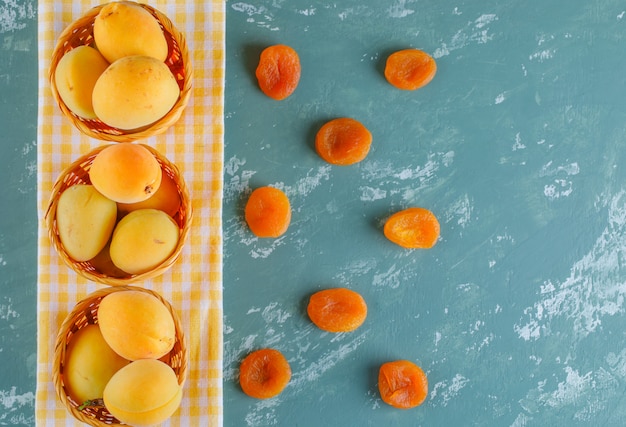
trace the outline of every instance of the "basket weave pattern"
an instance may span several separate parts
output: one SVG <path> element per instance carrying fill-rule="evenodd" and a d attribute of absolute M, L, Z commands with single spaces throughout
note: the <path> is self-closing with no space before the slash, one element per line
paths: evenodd
<path fill-rule="evenodd" d="M 56 212 L 59 198 L 63 191 L 71 186 L 79 184 L 90 184 L 89 171 L 92 163 L 97 154 L 108 145 L 103 145 L 76 160 L 61 173 L 54 186 L 51 195 L 45 218 L 51 242 L 61 259 L 73 270 L 87 279 L 95 282 L 113 286 L 126 285 L 158 276 L 170 268 L 179 257 L 190 230 L 192 219 L 192 212 L 189 191 L 177 167 L 153 148 L 147 145 L 142 145 L 153 154 L 161 166 L 163 173 L 168 175 L 176 183 L 181 201 L 179 209 L 173 217 L 180 229 L 179 241 L 173 253 L 162 263 L 154 269 L 144 273 L 119 277 L 109 276 L 97 270 L 90 261 L 79 262 L 73 259 L 68 255 L 60 241 L 56 219 Z"/>
<path fill-rule="evenodd" d="M 53 381 L 58 396 L 62 403 L 73 416 L 80 421 L 97 427 L 123 424 L 109 413 L 104 406 L 87 406 L 81 410 L 77 409 L 84 402 L 76 402 L 66 393 L 64 381 L 64 366 L 66 355 L 66 350 L 72 338 L 80 329 L 89 325 L 98 323 L 97 312 L 102 299 L 113 292 L 128 291 L 137 291 L 149 293 L 159 299 L 173 316 L 176 333 L 176 340 L 174 346 L 170 352 L 160 359 L 171 367 L 176 375 L 178 382 L 182 387 L 186 379 L 187 367 L 187 352 L 186 343 L 180 320 L 170 303 L 157 293 L 151 290 L 139 287 L 129 286 L 119 286 L 117 287 L 106 287 L 92 293 L 76 305 L 72 311 L 65 319 L 56 338 L 55 347 Z"/>
<path fill-rule="evenodd" d="M 64 30 L 60 35 L 52 56 L 49 77 L 52 93 L 61 110 L 81 132 L 93 138 L 115 142 L 131 142 L 165 132 L 171 126 L 179 119 L 190 98 L 193 72 L 191 67 L 187 45 L 183 34 L 176 29 L 168 17 L 157 10 L 146 4 L 137 3 L 153 15 L 157 20 L 164 33 L 168 46 L 168 55 L 165 62 L 174 76 L 179 86 L 181 92 L 178 100 L 169 112 L 159 120 L 145 127 L 128 131 L 112 127 L 96 119 L 85 119 L 72 112 L 64 103 L 60 97 L 57 90 L 54 77 L 57 65 L 64 54 L 79 46 L 87 45 L 94 46 L 93 27 L 96 16 L 105 4 L 94 7 Z"/>

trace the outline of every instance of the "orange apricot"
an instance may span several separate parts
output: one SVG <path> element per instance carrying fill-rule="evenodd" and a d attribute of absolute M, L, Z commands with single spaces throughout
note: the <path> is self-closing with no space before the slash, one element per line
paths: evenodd
<path fill-rule="evenodd" d="M 440 232 L 440 226 L 438 220 L 432 212 L 424 208 L 417 207 L 413 207 L 395 213 L 386 220 L 383 231 L 387 239 L 405 248 L 409 248 L 413 249 L 418 248 L 425 249 L 433 247 L 437 242 Z"/>
<path fill-rule="evenodd" d="M 173 218 L 179 210 L 181 203 L 181 198 L 178 186 L 174 179 L 166 173 L 163 173 L 159 188 L 147 199 L 143 201 L 131 204 L 119 203 L 117 205 L 119 211 L 124 214 L 141 209 L 155 209 L 163 211 Z"/>
<path fill-rule="evenodd" d="M 398 361 L 387 362 L 381 365 L 379 369 L 378 386 L 381 397 L 384 402 L 394 407 L 402 409 L 408 409 L 418 406 L 424 402 L 428 393 L 428 385 L 427 376 L 421 368 L 412 362 L 407 360 L 396 360 Z"/>
<path fill-rule="evenodd" d="M 352 290 L 345 288 L 331 288 L 314 293 L 310 298 L 307 308 L 307 312 L 309 317 L 314 324 L 321 329 L 330 332 L 349 332 L 355 330 L 364 323 L 367 315 L 367 306 L 365 301 L 360 294 Z"/>
<path fill-rule="evenodd" d="M 351 118 L 336 118 L 326 123 L 318 130 L 315 140 L 315 147 L 318 154 L 322 159 L 329 163 L 342 166 L 355 164 L 365 159 L 370 150 L 372 140 L 372 136 L 368 129 L 360 122 Z"/>
<path fill-rule="evenodd" d="M 399 89 L 406 90 L 416 90 L 428 84 L 435 76 L 437 69 L 435 60 L 427 53 L 417 49 L 405 49 L 392 53 L 387 59 L 384 72 L 385 77 L 390 84 Z"/>
<path fill-rule="evenodd" d="M 264 238 L 265 237 L 275 238 L 280 236 L 285 233 L 290 223 L 291 217 L 291 209 L 289 199 L 283 191 L 273 187 L 266 186 L 255 189 L 250 195 L 245 208 L 245 219 L 250 229 L 256 236 Z"/>
<path fill-rule="evenodd" d="M 151 152 L 145 147 L 139 144 L 131 143 L 119 143 L 110 145 L 101 150 L 94 158 L 89 171 L 89 178 L 96 189 L 107 198 L 119 203 L 134 203 L 146 200 L 158 190 L 162 177 L 162 170 L 160 164 Z"/>
<path fill-rule="evenodd" d="M 276 100 L 283 100 L 292 94 L 298 85 L 301 73 L 301 67 L 298 54 L 294 49 L 288 46 L 279 44 L 267 47 L 262 51 L 255 74 L 257 78 L 259 86 L 262 92 L 269 97 Z"/>
<path fill-rule="evenodd" d="M 240 366 L 239 379 L 243 392 L 249 396 L 260 399 L 265 399 L 273 397 L 281 393 L 290 381 L 291 377 L 291 369 L 289 363 L 281 352 L 275 349 L 266 348 L 255 351 L 246 356 Z"/>

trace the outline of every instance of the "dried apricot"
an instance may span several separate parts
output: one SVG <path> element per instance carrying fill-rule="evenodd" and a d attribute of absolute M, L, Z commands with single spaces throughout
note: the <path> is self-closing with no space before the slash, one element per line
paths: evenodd
<path fill-rule="evenodd" d="M 329 163 L 336 165 L 351 165 L 362 161 L 369 153 L 372 141 L 372 136 L 369 130 L 360 122 L 351 118 L 336 118 L 324 124 L 319 130 L 316 135 L 315 142 L 315 148 L 320 157 Z"/>
<path fill-rule="evenodd" d="M 254 234 L 259 237 L 268 237 L 275 238 L 280 236 L 285 233 L 290 223 L 291 217 L 291 209 L 289 200 L 285 193 L 279 189 L 272 187 L 266 186 L 255 189 L 250 195 L 245 208 L 245 219 L 249 227 Z"/>
<path fill-rule="evenodd" d="M 437 242 L 440 232 L 440 226 L 438 220 L 432 212 L 424 208 L 417 207 L 413 207 L 397 212 L 387 219 L 384 225 L 384 235 L 391 241 L 405 248 L 420 248 L 424 249 L 433 247 Z"/>
<path fill-rule="evenodd" d="M 239 381 L 244 393 L 254 398 L 265 399 L 273 397 L 282 392 L 289 382 L 291 378 L 291 369 L 288 362 L 281 352 L 275 349 L 267 348 L 254 351 L 245 357 L 240 366 Z"/>
<path fill-rule="evenodd" d="M 294 49 L 288 46 L 279 44 L 267 47 L 261 53 L 258 65 L 255 72 L 259 86 L 262 92 L 269 97 L 276 100 L 283 100 L 292 94 L 298 85 L 301 73 L 301 67 L 298 54 Z"/>
<path fill-rule="evenodd" d="M 437 70 L 437 66 L 435 60 L 427 53 L 417 49 L 404 49 L 392 53 L 387 59 L 384 73 L 385 77 L 390 84 L 399 89 L 408 90 L 416 90 L 428 84 L 434 77 Z"/>
<path fill-rule="evenodd" d="M 421 368 L 412 362 L 407 360 L 398 360 L 382 364 L 379 370 L 378 386 L 381 397 L 384 402 L 394 407 L 402 409 L 408 409 L 418 406 L 424 402 L 428 393 L 428 385 L 427 376 Z"/>
<path fill-rule="evenodd" d="M 361 326 L 365 320 L 367 315 L 367 306 L 365 301 L 360 294 L 352 290 L 345 288 L 331 288 L 314 293 L 310 298 L 307 308 L 308 315 L 312 322 L 321 329 L 330 332 L 349 332 L 354 330 Z"/>

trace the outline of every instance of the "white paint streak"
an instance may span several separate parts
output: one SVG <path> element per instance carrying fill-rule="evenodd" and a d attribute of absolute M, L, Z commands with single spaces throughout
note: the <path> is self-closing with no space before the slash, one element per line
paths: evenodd
<path fill-rule="evenodd" d="M 253 409 L 247 413 L 244 419 L 248 427 L 278 425 L 278 420 L 276 414 L 276 407 L 278 407 L 281 401 L 278 397 L 273 399 L 266 399 L 255 402 Z"/>
<path fill-rule="evenodd" d="M 442 406 L 446 406 L 453 398 L 457 396 L 464 387 L 469 383 L 468 379 L 459 373 L 458 373 L 449 381 L 443 381 L 439 382 L 434 385 L 430 394 L 430 400 L 434 403 L 438 403 Z"/>
<path fill-rule="evenodd" d="M 34 416 L 26 416 L 25 413 L 34 413 L 35 400 L 35 396 L 33 392 L 27 392 L 23 394 L 17 394 L 17 388 L 14 386 L 7 390 L 0 390 L 0 424 L 5 425 L 34 425 Z"/>
<path fill-rule="evenodd" d="M 273 302 L 266 306 L 263 310 L 261 315 L 263 319 L 266 323 L 275 323 L 282 324 L 286 322 L 292 315 L 287 311 L 283 309 L 279 306 L 278 302 Z"/>
<path fill-rule="evenodd" d="M 385 199 L 387 195 L 387 191 L 382 189 L 370 187 L 371 186 L 361 186 L 360 189 L 361 195 L 360 200 L 365 202 L 368 201 L 374 201 L 378 200 Z"/>
<path fill-rule="evenodd" d="M 515 136 L 514 145 L 513 143 L 512 151 L 516 151 L 518 150 L 525 149 L 526 147 L 526 145 L 522 143 L 521 133 L 520 135 L 519 131 Z"/>
<path fill-rule="evenodd" d="M 562 372 L 555 372 L 551 377 L 557 378 L 557 383 L 552 385 L 548 379 L 541 380 L 537 384 L 536 388 L 530 389 L 525 397 L 518 403 L 527 412 L 526 416 L 531 416 L 542 411 L 561 411 L 568 407 L 572 412 L 572 418 L 577 421 L 582 421 L 584 425 L 591 425 L 590 422 L 596 419 L 597 414 L 605 413 L 610 406 L 609 400 L 620 400 L 624 390 L 621 385 L 624 381 L 611 368 L 607 369 L 601 367 L 596 370 L 583 373 L 571 366 L 565 366 Z"/>
<path fill-rule="evenodd" d="M 556 49 L 546 49 L 534 53 L 530 55 L 529 54 L 529 59 L 533 61 L 543 62 L 545 61 L 553 58 L 555 53 L 556 53 Z"/>
<path fill-rule="evenodd" d="M 475 27 L 476 28 L 482 28 L 490 24 L 498 19 L 497 15 L 493 14 L 483 14 L 478 18 L 474 21 Z"/>
<path fill-rule="evenodd" d="M 523 310 L 524 320 L 513 326 L 520 338 L 526 341 L 537 340 L 552 334 L 551 322 L 569 323 L 575 340 L 579 340 L 587 336 L 599 327 L 604 316 L 611 316 L 625 312 L 626 283 L 620 273 L 623 267 L 623 260 L 626 253 L 626 191 L 621 191 L 608 201 L 608 210 L 607 225 L 588 252 L 572 266 L 569 277 L 560 283 L 549 279 L 541 287 L 538 301 Z M 558 329 L 563 330 L 562 324 Z"/>
<path fill-rule="evenodd" d="M 544 165 L 540 173 L 540 176 L 553 176 L 561 173 L 565 173 L 567 175 L 576 175 L 580 173 L 580 168 L 577 162 L 573 162 L 568 164 L 555 166 L 552 161 L 550 161 Z"/>
<path fill-rule="evenodd" d="M 326 352 L 317 360 L 309 363 L 303 368 L 294 373 L 290 382 L 290 387 L 298 388 L 306 387 L 307 383 L 314 381 L 347 357 L 366 341 L 367 333 L 365 332 L 340 345 L 336 348 Z M 345 334 L 338 334 L 344 337 Z"/>
<path fill-rule="evenodd" d="M 410 15 L 415 13 L 415 10 L 406 8 L 407 0 L 399 0 L 394 4 L 388 8 L 388 14 L 390 18 L 403 18 Z"/>
<path fill-rule="evenodd" d="M 8 304 L 0 304 L 0 320 L 8 321 L 12 319 L 18 318 L 20 316 L 19 313 L 14 310 L 10 301 L 9 300 Z"/>
<path fill-rule="evenodd" d="M 385 162 L 373 161 L 364 163 L 362 169 L 363 176 L 365 180 L 375 180 L 385 182 L 391 179 L 394 183 L 394 188 L 397 188 L 397 182 L 402 181 L 411 181 L 416 180 L 420 182 L 420 189 L 437 176 L 437 172 L 443 164 L 446 168 L 452 164 L 454 157 L 454 151 L 430 153 L 424 165 L 410 166 L 398 169 L 398 165 L 390 162 Z M 417 189 L 413 183 L 410 187 Z"/>
<path fill-rule="evenodd" d="M 445 215 L 446 221 L 455 221 L 457 225 L 462 226 L 460 227 L 465 228 L 472 219 L 473 207 L 472 202 L 467 194 L 464 194 L 451 204 L 448 210 Z"/>
<path fill-rule="evenodd" d="M 315 15 L 316 11 L 316 8 L 312 7 L 311 7 L 307 9 L 296 10 L 296 13 L 306 16 L 311 16 Z"/>
<path fill-rule="evenodd" d="M 398 288 L 401 284 L 402 281 L 400 275 L 402 270 L 398 269 L 396 265 L 394 264 L 386 271 L 375 274 L 372 280 L 372 285 L 375 286 L 386 287 L 392 289 Z"/>
<path fill-rule="evenodd" d="M 245 20 L 250 23 L 255 23 L 259 27 L 268 29 L 271 31 L 278 31 L 280 28 L 272 24 L 274 18 L 264 6 L 257 6 L 243 2 L 238 2 L 231 5 L 231 8 L 235 11 L 246 14 L 249 17 Z"/>
<path fill-rule="evenodd" d="M 32 20 L 36 20 L 36 4 L 23 2 L 15 0 L 4 0 L 0 6 L 0 33 L 13 32 L 25 28 L 27 24 L 25 21 Z"/>
<path fill-rule="evenodd" d="M 553 178 L 550 183 L 544 186 L 544 194 L 548 199 L 553 200 L 571 195 L 573 191 L 573 184 L 571 180 L 560 178 Z M 579 174 L 580 170 L 578 163 L 575 162 L 564 165 L 554 166 L 552 160 L 542 167 L 540 172 L 540 176 L 552 177 L 558 175 L 564 175 L 571 176 Z"/>
<path fill-rule="evenodd" d="M 331 169 L 330 165 L 325 165 L 316 169 L 312 169 L 308 171 L 306 176 L 298 179 L 294 185 L 288 185 L 282 184 L 276 186 L 282 189 L 288 197 L 306 196 L 322 184 L 322 182 L 330 180 L 330 173 Z"/>
<path fill-rule="evenodd" d="M 472 22 L 467 23 L 466 27 L 459 30 L 454 34 L 448 42 L 443 42 L 440 47 L 434 51 L 433 56 L 436 59 L 449 55 L 453 51 L 461 49 L 472 43 L 479 44 L 485 44 L 493 39 L 493 35 L 490 34 L 488 26 L 499 18 L 494 14 L 483 14 Z"/>
<path fill-rule="evenodd" d="M 246 163 L 246 159 L 241 159 L 237 156 L 233 156 L 224 163 L 224 169 L 225 175 L 223 192 L 225 200 L 230 200 L 236 197 L 240 197 L 242 193 L 250 188 L 249 181 L 256 173 L 256 171 L 246 170 L 241 169 Z"/>

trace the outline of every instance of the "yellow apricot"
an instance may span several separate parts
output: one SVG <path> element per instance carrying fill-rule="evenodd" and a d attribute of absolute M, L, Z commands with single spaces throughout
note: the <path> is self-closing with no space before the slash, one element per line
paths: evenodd
<path fill-rule="evenodd" d="M 77 47 L 69 51 L 59 60 L 54 73 L 54 78 L 56 89 L 61 99 L 70 110 L 78 116 L 88 119 L 96 119 L 96 115 L 93 108 L 92 101 L 92 95 L 93 89 L 97 80 L 106 69 L 109 64 L 99 51 L 87 45 Z"/>
<path fill-rule="evenodd" d="M 104 389 L 111 377 L 120 369 L 128 364 L 129 360 L 123 358 L 113 351 L 105 341 L 97 324 L 90 324 L 78 330 L 72 337 L 66 351 L 63 374 L 63 380 L 66 392 L 76 403 L 81 404 L 88 400 L 102 398 Z"/>
<path fill-rule="evenodd" d="M 121 356 L 128 360 L 149 359 L 158 359 L 170 352 L 175 343 L 176 337 L 175 323 L 172 315 L 164 304 L 153 295 L 140 291 L 131 290 L 115 292 L 104 297 L 101 301 L 97 312 L 100 329 L 105 340 L 112 349 Z"/>
<path fill-rule="evenodd" d="M 96 271 L 100 273 L 109 277 L 120 278 L 128 276 L 128 274 L 117 267 L 115 265 L 111 259 L 110 254 L 110 243 L 106 243 L 108 244 L 93 258 L 89 260 L 89 261 Z"/>
<path fill-rule="evenodd" d="M 119 211 L 123 214 L 125 214 L 138 209 L 157 209 L 163 211 L 173 217 L 179 210 L 181 203 L 181 199 L 178 187 L 175 181 L 167 173 L 163 173 L 160 186 L 154 194 L 144 201 L 130 204 L 122 203 L 117 204 Z"/>
<path fill-rule="evenodd" d="M 111 63 L 120 58 L 133 55 L 144 55 L 153 57 L 161 61 L 166 59 L 168 51 L 167 41 L 159 24 L 152 14 L 135 2 L 127 1 L 110 2 L 103 6 L 94 20 L 93 32 L 96 45 L 103 55 Z"/>
<path fill-rule="evenodd" d="M 144 146 L 132 143 L 118 143 L 106 147 L 96 154 L 89 171 L 89 178 L 96 189 L 105 196 L 116 202 L 133 203 L 145 200 L 157 191 L 160 185 L 162 177 L 162 169 L 154 155 Z"/>
<path fill-rule="evenodd" d="M 115 226 L 117 215 L 117 208 L 115 203 L 101 194 L 93 185 L 77 184 L 68 188 L 60 195 L 56 209 L 56 220 L 59 237 L 61 244 L 69 256 L 76 261 L 80 262 L 89 260 L 97 255 L 107 243 Z"/>
<path fill-rule="evenodd" d="M 178 224 L 168 215 L 162 211 L 154 209 L 141 209 L 131 212 L 120 220 L 113 232 L 110 248 L 110 255 L 113 262 L 120 269 L 130 274 L 140 274 L 154 269 L 171 256 L 177 247 L 180 236 L 180 230 Z"/>
<path fill-rule="evenodd" d="M 161 361 L 152 359 L 141 359 L 133 362 L 118 371 L 109 381 L 104 391 L 103 398 L 106 409 L 121 422 L 134 426 L 150 426 L 161 423 L 169 418 L 179 407 L 182 396 L 182 388 L 178 383 L 177 377 L 171 367 Z"/>
<path fill-rule="evenodd" d="M 95 84 L 92 96 L 92 101 L 95 114 L 104 123 L 112 127 L 124 130 L 133 130 L 145 127 L 160 119 L 168 113 L 178 100 L 180 93 L 180 89 L 174 76 L 165 63 L 149 56 L 127 56 L 115 61 L 104 71 Z"/>

